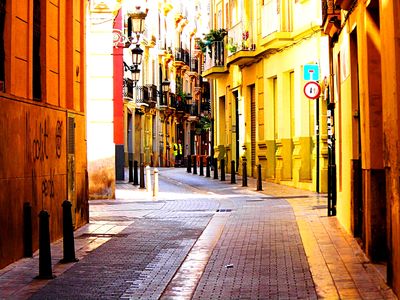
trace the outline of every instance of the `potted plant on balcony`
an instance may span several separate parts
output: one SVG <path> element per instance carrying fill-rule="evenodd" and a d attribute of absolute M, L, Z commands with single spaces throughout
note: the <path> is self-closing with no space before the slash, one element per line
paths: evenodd
<path fill-rule="evenodd" d="M 219 29 L 215 30 L 211 29 L 209 33 L 205 34 L 203 39 L 198 39 L 197 43 L 202 52 L 205 53 L 207 49 L 211 50 L 211 46 L 213 42 L 223 41 L 224 37 L 226 36 L 228 32 L 224 29 Z"/>
<path fill-rule="evenodd" d="M 242 49 L 244 50 L 248 50 L 249 46 L 248 44 L 249 32 L 248 30 L 247 30 L 242 33 Z"/>
<path fill-rule="evenodd" d="M 228 51 L 232 54 L 236 53 L 237 51 L 237 43 L 235 43 L 233 42 L 233 38 L 229 38 L 228 43 L 226 47 Z"/>

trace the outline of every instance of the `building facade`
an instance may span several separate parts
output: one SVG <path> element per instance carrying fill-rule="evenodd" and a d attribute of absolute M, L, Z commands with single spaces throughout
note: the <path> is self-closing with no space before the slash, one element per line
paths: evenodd
<path fill-rule="evenodd" d="M 212 30 L 202 40 L 204 54 L 206 58 L 205 69 L 202 75 L 211 81 L 214 143 L 214 157 L 228 161 L 234 160 L 236 164 L 236 171 L 242 172 L 243 162 L 246 162 L 247 174 L 256 178 L 259 164 L 261 168 L 262 178 L 274 182 L 315 191 L 325 192 L 327 188 L 327 136 L 322 125 L 326 123 L 326 110 L 317 109 L 327 104 L 322 97 L 316 100 L 309 100 L 304 93 L 304 85 L 311 80 L 316 81 L 322 78 L 305 78 L 306 65 L 316 65 L 320 71 L 328 63 L 328 58 L 321 54 L 321 48 L 327 48 L 327 38 L 323 36 L 320 26 L 322 22 L 320 1 L 249 1 L 243 0 L 223 1 L 214 0 L 212 4 Z M 322 72 L 313 75 L 323 76 Z"/>
<path fill-rule="evenodd" d="M 204 25 L 199 20 L 202 8 L 206 4 L 199 1 L 190 2 L 178 1 L 156 1 L 142 6 L 141 10 L 146 10 L 145 27 L 143 33 L 135 43 L 126 45 L 123 58 L 125 67 L 124 78 L 124 137 L 125 167 L 130 160 L 144 165 L 170 167 L 176 166 L 174 151 L 174 145 L 180 142 L 182 147 L 182 154 L 185 158 L 189 155 L 204 156 L 209 153 L 209 131 L 206 123 L 209 119 L 209 97 L 207 86 L 200 77 L 201 59 L 201 53 L 195 46 L 195 40 Z M 132 36 L 128 18 L 132 15 L 133 6 L 126 6 L 123 12 L 125 23 L 123 31 L 127 37 Z M 143 50 L 142 61 L 137 67 L 133 65 L 131 50 L 138 46 Z M 135 67 L 139 70 L 138 78 L 133 78 Z M 180 166 L 186 164 L 186 159 L 181 161 Z"/>
<path fill-rule="evenodd" d="M 0 181 L 2 187 L 0 193 L 0 268 L 24 256 L 29 255 L 38 248 L 39 212 L 45 209 L 49 214 L 50 237 L 53 241 L 62 237 L 62 204 L 65 199 L 72 202 L 73 222 L 76 228 L 88 222 L 87 162 L 86 157 L 85 48 L 84 37 L 86 1 L 71 1 L 67 2 L 39 0 L 31 1 L 16 1 L 2 0 L 0 4 L 0 130 L 1 143 L 0 148 Z"/>
<path fill-rule="evenodd" d="M 398 78 L 400 73 L 399 62 L 400 48 L 398 42 L 400 32 L 399 5 L 397 1 L 342 1 L 326 1 L 324 29 L 330 40 L 330 63 L 332 76 L 329 81 L 331 110 L 333 118 L 336 174 L 332 179 L 337 187 L 337 203 L 336 207 L 337 217 L 347 230 L 357 237 L 369 258 L 373 261 L 387 266 L 387 281 L 398 296 L 400 291 L 400 250 L 398 242 L 399 236 L 399 173 L 398 142 L 399 92 L 400 88 Z"/>

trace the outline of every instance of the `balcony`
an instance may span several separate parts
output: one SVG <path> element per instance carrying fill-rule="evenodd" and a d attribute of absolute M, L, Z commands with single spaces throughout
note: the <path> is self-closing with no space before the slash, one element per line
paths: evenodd
<path fill-rule="evenodd" d="M 190 55 L 189 51 L 181 48 L 177 48 L 174 53 L 175 63 L 176 66 L 180 66 L 187 65 L 189 68 L 190 66 Z"/>
<path fill-rule="evenodd" d="M 228 55 L 227 64 L 231 64 L 240 65 L 245 64 L 249 62 L 254 59 L 256 52 L 256 46 L 253 42 L 250 31 L 245 30 L 244 32 L 242 29 L 242 23 L 238 23 L 238 24 L 231 28 L 228 32 L 228 42 L 227 46 L 228 50 Z"/>
<path fill-rule="evenodd" d="M 340 10 L 341 9 L 336 6 L 338 1 L 330 0 L 322 0 L 322 13 L 323 25 L 324 33 L 331 36 L 337 31 L 338 31 L 341 26 L 340 15 Z"/>
<path fill-rule="evenodd" d="M 132 101 L 133 99 L 133 80 L 128 78 L 124 78 L 123 83 L 123 87 L 124 99 L 125 97 L 128 101 Z"/>
<path fill-rule="evenodd" d="M 214 79 L 224 74 L 228 73 L 228 69 L 225 65 L 225 60 L 226 54 L 225 45 L 224 41 L 217 41 L 212 43 L 208 46 L 206 51 L 205 56 L 204 70 L 202 74 L 203 77 L 208 78 Z"/>
<path fill-rule="evenodd" d="M 202 103 L 201 101 L 200 107 L 200 111 L 203 112 L 207 112 L 207 113 L 211 112 L 211 106 L 209 101 L 203 101 Z"/>
<path fill-rule="evenodd" d="M 147 89 L 148 87 L 149 95 L 149 103 L 150 107 L 155 107 L 155 106 L 157 102 L 157 97 L 159 93 L 157 89 L 157 86 L 153 84 L 146 85 Z"/>
<path fill-rule="evenodd" d="M 136 87 L 135 88 L 135 101 L 138 106 L 150 106 L 149 97 L 149 92 L 147 87 L 145 86 L 138 86 Z"/>

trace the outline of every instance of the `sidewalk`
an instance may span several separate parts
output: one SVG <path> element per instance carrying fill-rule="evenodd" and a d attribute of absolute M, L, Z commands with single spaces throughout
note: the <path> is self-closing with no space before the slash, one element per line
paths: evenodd
<path fill-rule="evenodd" d="M 353 238 L 343 230 L 335 217 L 326 217 L 327 196 L 271 183 L 263 182 L 262 199 L 249 201 L 246 210 L 242 213 L 251 213 L 250 218 L 254 215 L 262 201 L 267 204 L 269 199 L 286 199 L 293 209 L 318 298 L 335 299 L 397 299 L 390 288 L 385 284 L 383 277 L 384 272 L 378 272 L 383 267 L 371 264 Z M 174 212 L 173 208 L 179 206 L 181 202 L 168 200 L 175 187 L 178 193 L 183 188 L 197 190 L 189 185 L 181 186 L 179 179 L 184 176 L 194 182 L 218 184 L 220 189 L 241 189 L 251 191 L 255 194 L 256 180 L 248 177 L 248 188 L 242 188 L 240 176 L 235 186 L 230 184 L 230 175 L 226 174 L 226 181 L 222 182 L 192 174 L 187 174 L 185 169 L 171 169 L 160 171 L 160 195 L 155 199 L 145 190 L 128 183 L 117 183 L 116 200 L 90 201 L 90 223 L 75 232 L 75 241 L 76 257 L 80 260 L 142 218 L 161 218 L 154 213 L 165 210 L 165 217 Z M 0 270 L 0 299 L 27 299 L 36 291 L 45 286 L 50 280 L 35 280 L 38 270 L 38 251 L 33 258 L 22 259 Z M 223 232 L 227 233 L 228 227 L 224 230 L 224 224 L 230 221 L 229 214 L 220 214 L 213 217 L 203 233 L 191 249 L 166 290 L 164 298 L 168 299 L 175 298 L 185 270 L 196 267 L 196 254 L 204 254 L 205 248 L 209 249 L 207 264 L 214 249 L 224 250 L 225 246 L 217 245 Z M 203 263 L 192 283 L 191 293 L 198 287 L 195 297 L 201 299 L 213 292 L 209 288 L 213 264 L 209 265 L 207 269 Z M 60 264 L 59 261 L 62 257 L 62 239 L 51 245 L 54 276 L 59 276 L 77 263 Z M 208 213 L 218 207 L 211 202 L 206 205 L 193 200 L 196 206 L 196 214 L 210 215 Z M 172 185 L 163 187 L 164 182 L 168 181 Z M 179 198 L 179 194 L 174 194 L 174 198 Z M 173 269 L 167 269 L 169 275 Z M 182 298 L 187 299 L 188 292 Z M 189 281 L 186 275 L 185 282 Z M 302 299 L 298 293 L 298 299 Z M 307 294 L 303 294 L 305 299 Z"/>

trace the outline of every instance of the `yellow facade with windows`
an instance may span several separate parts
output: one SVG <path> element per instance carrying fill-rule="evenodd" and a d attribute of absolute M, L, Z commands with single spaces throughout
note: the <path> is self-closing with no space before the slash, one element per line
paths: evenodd
<path fill-rule="evenodd" d="M 296 2 L 288 1 L 253 1 L 237 0 L 235 1 L 213 1 L 213 29 L 227 28 L 227 35 L 223 41 L 223 54 L 214 53 L 216 47 L 206 51 L 206 66 L 202 75 L 212 82 L 213 117 L 214 121 L 214 157 L 228 161 L 234 160 L 241 173 L 242 162 L 246 162 L 248 175 L 256 177 L 259 164 L 263 179 L 310 190 L 327 191 L 327 177 L 326 104 L 322 95 L 318 100 L 309 100 L 302 91 L 308 80 L 304 80 L 304 64 L 318 64 L 321 76 L 328 76 L 330 71 L 323 71 L 328 59 L 320 53 L 321 47 L 326 48 L 327 40 L 321 32 L 321 5 L 319 1 Z M 319 150 L 317 146 L 316 128 L 317 122 L 316 101 L 319 101 Z M 218 62 L 214 57 L 222 57 L 223 63 Z M 320 163 L 317 167 L 317 157 Z"/>

